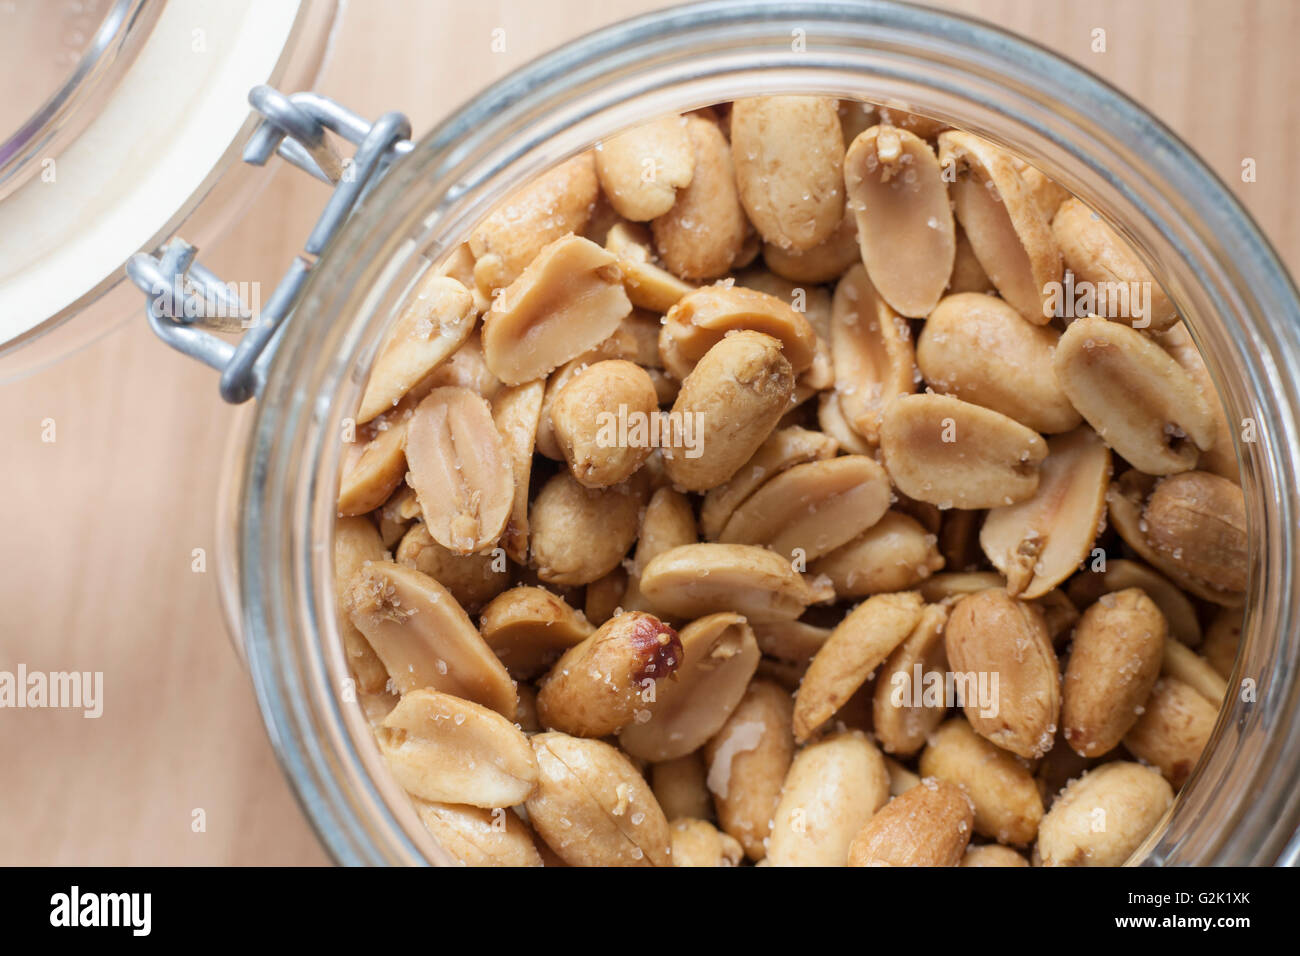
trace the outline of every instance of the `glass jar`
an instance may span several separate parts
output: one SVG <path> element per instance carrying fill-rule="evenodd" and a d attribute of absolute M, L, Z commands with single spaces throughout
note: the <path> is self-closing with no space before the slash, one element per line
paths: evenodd
<path fill-rule="evenodd" d="M 382 766 L 359 708 L 352 703 L 334 612 L 331 533 L 344 420 L 354 412 L 368 368 L 397 307 L 422 271 L 462 240 L 485 213 L 529 178 L 612 132 L 651 116 L 756 94 L 819 93 L 901 106 L 953 123 L 1015 149 L 1108 218 L 1144 257 L 1186 318 L 1234 424 L 1249 421 L 1254 440 L 1238 444 L 1252 547 L 1246 620 L 1231 694 L 1196 773 L 1133 861 L 1170 864 L 1269 864 L 1296 860 L 1300 805 L 1300 727 L 1297 723 L 1300 499 L 1300 303 L 1287 272 L 1253 222 L 1213 173 L 1160 122 L 1101 81 L 1028 41 L 958 16 L 882 2 L 781 3 L 725 0 L 652 14 L 588 36 L 530 64 L 478 96 L 426 136 L 386 177 L 326 254 L 279 346 L 263 393 L 233 457 L 220 521 L 227 544 L 223 587 L 272 740 L 302 803 L 330 852 L 342 863 L 447 862 Z"/>

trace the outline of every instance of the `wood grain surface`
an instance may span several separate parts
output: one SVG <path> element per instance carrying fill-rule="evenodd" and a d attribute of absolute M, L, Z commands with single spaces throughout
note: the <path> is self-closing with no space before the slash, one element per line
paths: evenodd
<path fill-rule="evenodd" d="M 0 669 L 104 671 L 104 713 L 94 721 L 66 711 L 0 710 L 0 864 L 316 864 L 328 862 L 274 759 L 243 667 L 226 636 L 217 601 L 213 532 L 214 502 L 232 411 L 218 401 L 215 375 L 161 346 L 138 318 L 84 351 L 34 377 L 0 388 L 0 568 Z M 1292 44 L 1300 29 L 1300 4 L 1279 0 L 1227 3 L 1214 0 L 958 0 L 948 5 L 1025 34 L 1096 72 L 1152 109 L 1206 158 L 1251 210 L 1294 271 L 1300 264 L 1300 203 L 1293 185 L 1300 148 L 1300 63 Z M 477 90 L 528 59 L 593 27 L 667 4 L 635 0 L 351 0 L 319 89 L 366 115 L 403 108 L 420 132 Z M 324 187 L 281 169 L 253 216 L 203 258 L 220 276 L 272 284 L 301 244 L 325 196 Z M 1257 182 L 1241 183 L 1242 157 L 1257 160 Z M 1106 53 L 1089 50 L 1094 27 L 1107 30 Z M 194 548 L 207 549 L 207 572 L 191 570 Z M 491 52 L 492 33 L 504 29 L 505 53 Z M 56 422 L 56 442 L 42 442 L 44 420 Z M 203 810 L 206 829 L 193 832 L 194 811 Z"/>

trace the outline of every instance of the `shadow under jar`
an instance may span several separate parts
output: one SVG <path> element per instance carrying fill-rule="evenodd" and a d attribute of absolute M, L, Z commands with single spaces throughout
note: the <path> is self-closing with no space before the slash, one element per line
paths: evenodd
<path fill-rule="evenodd" d="M 231 459 L 221 524 L 227 539 L 225 598 L 234 629 L 240 634 L 270 736 L 310 818 L 335 859 L 348 864 L 451 862 L 421 825 L 406 796 L 389 775 L 360 709 L 341 695 L 348 673 L 335 618 L 332 535 L 345 420 L 354 415 L 375 353 L 418 277 L 467 238 L 472 228 L 522 183 L 611 134 L 657 116 L 750 96 L 805 93 L 900 105 L 1007 146 L 1118 225 L 1170 296 L 1204 356 L 1237 440 L 1250 419 L 1254 440 L 1237 444 L 1250 544 L 1245 622 L 1227 701 L 1199 764 L 1169 812 L 1131 859 L 1151 864 L 1271 864 L 1296 860 L 1300 762 L 1297 551 L 1300 539 L 1300 302 L 1290 278 L 1253 222 L 1206 166 L 1152 116 L 1089 74 L 1028 42 L 962 17 L 884 3 L 719 2 L 664 11 L 594 33 L 528 65 L 475 98 L 427 135 L 385 178 L 327 252 L 279 346 L 263 394 Z"/>

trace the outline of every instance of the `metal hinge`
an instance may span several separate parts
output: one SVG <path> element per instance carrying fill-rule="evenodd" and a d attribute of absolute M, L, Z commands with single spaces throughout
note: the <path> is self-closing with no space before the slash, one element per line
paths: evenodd
<path fill-rule="evenodd" d="M 367 192 L 397 157 L 412 150 L 410 122 L 402 113 L 386 113 L 372 124 L 328 98 L 310 92 L 285 96 L 268 86 L 254 87 L 248 101 L 263 118 L 244 149 L 243 161 L 261 167 L 273 153 L 335 188 L 301 252 L 260 310 L 250 308 L 236 291 L 195 260 L 196 248 L 178 236 L 167 242 L 158 256 L 140 252 L 128 262 L 127 275 L 148 297 L 145 313 L 153 330 L 165 343 L 221 372 L 220 393 L 226 402 L 242 403 L 260 392 L 276 334 L 297 305 L 307 278 L 319 256 Z M 351 159 L 341 159 L 326 131 L 332 132 L 358 147 Z M 235 345 L 207 329 L 245 332 Z"/>

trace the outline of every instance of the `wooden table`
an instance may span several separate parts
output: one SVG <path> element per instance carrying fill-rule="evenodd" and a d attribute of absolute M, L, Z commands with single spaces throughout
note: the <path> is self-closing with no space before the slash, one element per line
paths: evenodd
<path fill-rule="evenodd" d="M 98 720 L 56 711 L 0 711 L 0 864 L 311 864 L 327 862 L 271 753 L 245 673 L 224 632 L 215 589 L 213 517 L 218 475 L 233 411 L 219 403 L 213 374 L 162 347 L 140 319 L 42 374 L 0 389 L 0 499 L 6 502 L 0 546 L 0 669 L 104 671 L 106 708 Z M 1300 148 L 1300 62 L 1291 44 L 1300 29 L 1300 7 L 1285 0 L 1223 3 L 1212 0 L 1093 0 L 955 0 L 949 5 L 1024 33 L 1084 65 L 1145 103 L 1192 144 L 1232 187 L 1296 271 L 1300 264 L 1300 208 L 1293 182 Z M 535 55 L 595 26 L 666 4 L 645 0 L 478 0 L 351 0 L 321 90 L 369 116 L 394 107 L 407 110 L 419 132 L 484 85 Z M 305 236 L 323 200 L 323 187 L 282 170 L 255 215 L 218 247 L 204 250 L 205 261 L 226 278 L 260 280 L 269 289 Z M 1257 182 L 1241 183 L 1240 162 L 1247 156 L 1257 159 Z M 1092 29 L 1107 30 L 1107 52 L 1090 52 Z M 195 547 L 209 555 L 205 574 L 191 570 Z M 42 442 L 43 420 L 56 421 L 56 442 Z M 489 49 L 496 28 L 505 30 L 505 52 Z M 192 819 L 202 809 L 205 832 L 193 832 Z"/>

